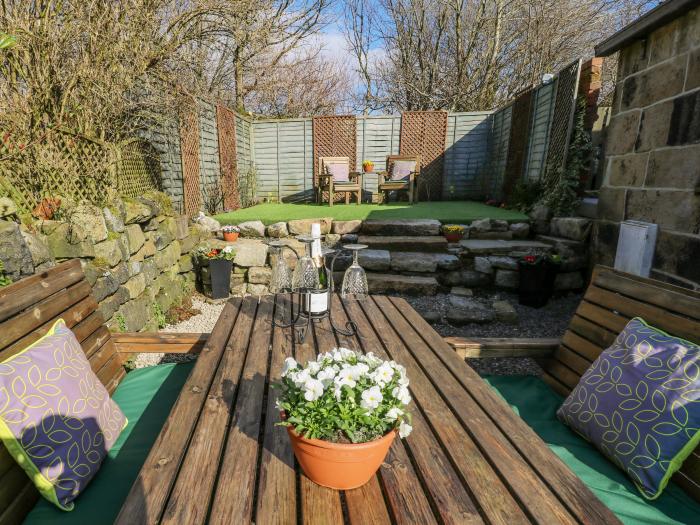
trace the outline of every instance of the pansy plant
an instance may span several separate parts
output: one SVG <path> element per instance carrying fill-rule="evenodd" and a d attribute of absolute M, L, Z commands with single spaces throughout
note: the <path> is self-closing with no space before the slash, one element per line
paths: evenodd
<path fill-rule="evenodd" d="M 291 357 L 286 359 L 280 382 L 277 386 L 282 390 L 277 400 L 277 408 L 284 412 L 284 419 L 280 424 L 294 427 L 296 432 L 308 438 L 337 442 L 363 443 L 377 439 L 397 428 L 401 438 L 408 436 L 412 430 L 410 413 L 405 408 L 411 401 L 405 367 L 392 361 L 384 361 L 370 353 L 360 354 L 346 348 L 337 348 L 319 356 L 302 367 Z"/>

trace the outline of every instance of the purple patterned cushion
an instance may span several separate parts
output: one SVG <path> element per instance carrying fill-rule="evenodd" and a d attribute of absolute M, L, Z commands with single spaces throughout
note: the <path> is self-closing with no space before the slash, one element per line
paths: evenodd
<path fill-rule="evenodd" d="M 415 171 L 416 163 L 414 160 L 394 160 L 391 165 L 391 172 L 390 174 L 391 180 L 396 182 L 401 181 L 408 181 L 411 173 Z"/>
<path fill-rule="evenodd" d="M 345 163 L 330 163 L 326 165 L 328 172 L 332 177 L 334 182 L 349 182 L 349 164 Z"/>
<path fill-rule="evenodd" d="M 592 443 L 624 471 L 634 482 L 644 497 L 654 499 L 660 495 L 674 472 L 678 470 L 685 459 L 700 442 L 700 346 L 669 335 L 648 325 L 641 318 L 634 318 L 629 322 L 610 347 L 601 353 L 588 370 L 557 412 L 558 418 Z"/>
<path fill-rule="evenodd" d="M 20 353 L 0 363 L 0 437 L 9 451 L 33 481 L 43 496 L 63 510 L 72 510 L 74 500 L 87 485 L 98 470 L 104 458 L 126 424 L 125 417 L 94 373 L 78 341 L 62 320 L 58 320 L 44 337 Z"/>

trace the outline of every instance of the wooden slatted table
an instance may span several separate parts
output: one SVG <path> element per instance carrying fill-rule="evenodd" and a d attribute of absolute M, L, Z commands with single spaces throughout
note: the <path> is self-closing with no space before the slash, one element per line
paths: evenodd
<path fill-rule="evenodd" d="M 140 523 L 317 523 L 322 524 L 443 523 L 558 523 L 619 523 L 615 517 L 534 433 L 403 299 L 376 295 L 364 302 L 344 301 L 334 296 L 334 321 L 342 327 L 349 318 L 357 324 L 360 336 L 347 338 L 333 332 L 327 320 L 315 324 L 304 345 L 293 342 L 291 329 L 272 328 L 272 315 L 283 321 L 291 319 L 286 296 L 229 300 L 123 506 L 117 523 L 128 525 Z M 394 360 L 406 366 L 411 384 L 414 431 L 407 440 L 396 440 L 378 474 L 364 487 L 348 491 L 335 491 L 315 485 L 297 468 L 284 427 L 274 425 L 279 419 L 270 383 L 278 380 L 285 357 L 293 356 L 302 363 L 336 346 L 344 346 Z"/>

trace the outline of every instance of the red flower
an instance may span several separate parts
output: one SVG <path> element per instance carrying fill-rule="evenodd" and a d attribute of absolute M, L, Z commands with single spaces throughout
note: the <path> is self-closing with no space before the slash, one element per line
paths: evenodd
<path fill-rule="evenodd" d="M 524 258 L 525 262 L 530 263 L 535 263 L 536 261 L 536 256 L 532 255 L 526 255 L 528 256 L 524 256 Z"/>

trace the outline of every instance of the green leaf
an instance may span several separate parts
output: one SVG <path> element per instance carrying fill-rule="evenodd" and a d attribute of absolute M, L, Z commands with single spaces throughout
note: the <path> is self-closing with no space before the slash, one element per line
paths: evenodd
<path fill-rule="evenodd" d="M 5 33 L 0 33 L 0 49 L 8 49 L 14 46 L 17 42 L 16 37 Z"/>

